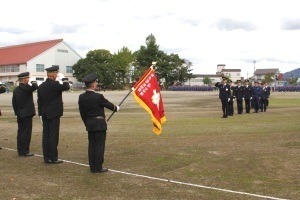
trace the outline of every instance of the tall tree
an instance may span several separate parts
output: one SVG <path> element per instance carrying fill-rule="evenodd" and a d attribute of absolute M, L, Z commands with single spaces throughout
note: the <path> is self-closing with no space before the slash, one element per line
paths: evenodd
<path fill-rule="evenodd" d="M 135 60 L 135 56 L 133 54 L 127 47 L 124 47 L 120 50 L 118 50 L 117 54 L 114 54 L 112 60 L 114 61 L 112 61 L 115 67 L 116 71 L 116 76 L 117 84 L 127 83 L 128 82 L 127 78 L 131 75 L 129 73 L 132 62 Z"/>
<path fill-rule="evenodd" d="M 291 85 L 295 85 L 297 83 L 298 79 L 299 78 L 293 77 L 289 78 L 288 77 L 287 82 Z"/>
<path fill-rule="evenodd" d="M 264 80 L 265 82 L 269 84 L 270 83 L 274 81 L 275 79 L 275 73 L 267 73 L 266 75 L 265 73 Z"/>
<path fill-rule="evenodd" d="M 188 80 L 192 75 L 190 67 L 192 66 L 192 63 L 186 60 L 179 57 L 178 54 L 174 54 L 172 53 L 169 55 L 159 49 L 159 45 L 156 44 L 156 40 L 153 34 L 150 34 L 146 39 L 146 46 L 141 46 L 139 51 L 135 52 L 137 64 L 137 69 L 135 72 L 135 76 L 136 78 L 140 77 L 143 72 L 150 66 L 153 61 L 157 61 L 156 70 L 159 79 L 165 81 L 167 87 L 171 85 L 175 82 L 184 82 Z"/>
<path fill-rule="evenodd" d="M 156 40 L 153 34 L 150 34 L 150 35 L 146 37 L 146 41 L 145 42 L 146 46 L 144 46 L 142 45 L 139 50 L 134 53 L 135 57 L 136 57 L 135 66 L 134 79 L 138 79 L 144 72 L 150 65 L 151 67 L 152 62 L 157 61 L 158 59 L 159 50 L 159 46 L 156 44 Z"/>
<path fill-rule="evenodd" d="M 208 76 L 205 76 L 203 80 L 203 83 L 207 85 L 209 85 L 213 82 L 212 81 Z"/>
<path fill-rule="evenodd" d="M 113 64 L 112 59 L 113 55 L 107 50 L 102 49 L 98 49 L 98 50 L 89 51 L 84 59 L 80 59 L 73 67 L 74 72 L 73 75 L 78 79 L 76 80 L 82 81 L 83 77 L 89 74 L 94 72 L 97 74 L 98 78 L 100 84 L 106 86 L 111 84 L 114 83 L 116 70 Z"/>

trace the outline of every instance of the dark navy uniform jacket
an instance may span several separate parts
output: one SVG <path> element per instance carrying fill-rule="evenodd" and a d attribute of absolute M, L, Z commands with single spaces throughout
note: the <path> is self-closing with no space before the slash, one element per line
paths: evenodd
<path fill-rule="evenodd" d="M 218 82 L 214 85 L 219 88 L 219 98 L 222 100 L 229 100 L 227 99 L 231 97 L 231 93 L 230 89 L 231 91 L 230 85 L 226 84 L 225 85 L 221 83 Z"/>
<path fill-rule="evenodd" d="M 243 100 L 244 96 L 244 86 L 236 86 L 235 89 L 235 96 L 237 100 Z"/>
<path fill-rule="evenodd" d="M 33 91 L 35 91 L 38 87 L 37 83 L 32 83 L 32 86 L 21 83 L 20 83 L 18 87 L 15 88 L 13 92 L 12 103 L 15 115 L 19 117 L 20 118 L 31 117 L 35 115 L 35 108 L 33 98 Z"/>
<path fill-rule="evenodd" d="M 46 115 L 47 119 L 51 119 L 55 118 L 60 117 L 63 115 L 63 110 L 62 91 L 70 90 L 69 82 L 63 82 L 63 84 L 61 84 L 57 81 L 53 81 L 52 79 L 48 78 L 47 77 L 46 81 L 41 84 L 38 88 L 37 94 L 38 96 L 38 101 L 37 99 L 38 105 L 38 112 L 39 116 Z"/>
<path fill-rule="evenodd" d="M 6 92 L 6 88 L 2 86 L 0 86 L 0 93 L 5 93 Z"/>
<path fill-rule="evenodd" d="M 246 86 L 244 86 L 244 89 L 245 93 L 244 91 L 245 97 L 243 98 L 248 99 L 249 99 L 253 96 L 252 91 L 252 87 L 248 85 L 248 87 Z"/>
<path fill-rule="evenodd" d="M 265 99 L 269 98 L 269 92 L 267 88 L 265 87 L 261 89 L 260 95 L 262 99 L 267 100 Z"/>
<path fill-rule="evenodd" d="M 253 92 L 253 96 L 258 97 L 260 96 L 261 91 L 261 87 L 257 86 L 254 86 L 252 92 Z"/>
<path fill-rule="evenodd" d="M 231 94 L 230 92 L 231 98 L 230 96 L 232 102 L 233 99 L 235 99 L 235 94 L 236 90 L 235 92 L 235 86 L 231 86 L 230 89 L 231 87 Z"/>
<path fill-rule="evenodd" d="M 78 101 L 80 114 L 83 121 L 86 127 L 87 132 L 88 131 L 98 131 L 107 130 L 107 124 L 105 118 L 105 114 L 104 107 L 108 109 L 113 111 L 117 111 L 117 107 L 112 103 L 105 99 L 103 95 L 95 92 L 93 91 L 88 91 L 88 90 L 84 93 L 80 94 Z"/>
<path fill-rule="evenodd" d="M 270 97 L 270 93 L 271 89 L 268 85 L 268 87 L 265 88 L 267 88 L 268 94 Z"/>

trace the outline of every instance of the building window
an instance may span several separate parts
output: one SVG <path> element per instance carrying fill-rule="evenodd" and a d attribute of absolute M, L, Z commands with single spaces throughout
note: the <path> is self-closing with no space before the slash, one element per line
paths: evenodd
<path fill-rule="evenodd" d="M 0 69 L 1 74 L 2 73 L 15 72 L 19 72 L 20 71 L 19 66 L 20 65 L 8 65 L 4 66 L 1 66 Z"/>
<path fill-rule="evenodd" d="M 36 64 L 36 72 L 44 72 L 44 64 Z"/>
<path fill-rule="evenodd" d="M 44 78 L 42 77 L 36 77 L 36 81 L 44 81 Z"/>
<path fill-rule="evenodd" d="M 68 50 L 58 49 L 57 48 L 57 52 L 66 53 L 68 53 Z"/>
<path fill-rule="evenodd" d="M 73 71 L 72 66 L 66 66 L 66 73 L 73 73 Z"/>

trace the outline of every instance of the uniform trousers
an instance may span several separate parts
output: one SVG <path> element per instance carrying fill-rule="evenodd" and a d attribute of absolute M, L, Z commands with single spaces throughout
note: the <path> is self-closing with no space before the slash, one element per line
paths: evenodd
<path fill-rule="evenodd" d="M 89 164 L 91 172 L 94 172 L 101 171 L 103 162 L 104 162 L 105 140 L 106 142 L 106 130 L 102 131 L 88 131 L 88 142 L 89 140 L 88 148 L 88 152 Z"/>
<path fill-rule="evenodd" d="M 267 101 L 269 100 L 265 99 L 261 99 L 261 112 L 264 112 L 262 111 L 266 112 L 267 108 Z"/>
<path fill-rule="evenodd" d="M 254 106 L 255 112 L 259 112 L 258 111 L 260 107 L 260 101 L 259 96 L 254 96 L 253 100 L 254 98 Z"/>
<path fill-rule="evenodd" d="M 29 148 L 31 139 L 32 131 L 32 116 L 29 117 L 21 118 L 18 117 L 17 120 L 18 125 L 17 140 L 17 150 L 19 155 L 25 155 L 29 153 Z"/>
<path fill-rule="evenodd" d="M 238 114 L 242 114 L 243 110 L 243 100 L 237 100 L 237 104 Z"/>
<path fill-rule="evenodd" d="M 43 140 L 42 138 L 43 151 L 44 161 L 47 162 L 50 160 L 53 161 L 57 161 L 58 159 L 58 150 L 57 148 L 59 140 L 59 134 L 60 120 L 59 116 L 58 118 L 47 119 L 46 116 L 43 116 L 42 121 L 43 119 Z"/>
<path fill-rule="evenodd" d="M 228 115 L 228 100 L 221 100 L 222 105 L 223 117 L 227 117 Z"/>
<path fill-rule="evenodd" d="M 246 113 L 250 113 L 250 99 L 245 99 L 245 103 Z"/>
<path fill-rule="evenodd" d="M 229 103 L 228 101 L 228 114 L 231 116 L 235 115 L 234 114 L 234 103 L 233 99 L 230 99 Z"/>

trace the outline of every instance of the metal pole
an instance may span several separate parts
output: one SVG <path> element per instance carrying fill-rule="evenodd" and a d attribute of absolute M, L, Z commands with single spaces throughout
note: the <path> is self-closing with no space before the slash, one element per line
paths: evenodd
<path fill-rule="evenodd" d="M 131 89 L 128 93 L 119 104 L 118 106 L 122 106 L 121 105 L 130 94 L 133 90 L 133 88 L 131 88 Z M 110 118 L 114 115 L 115 111 L 114 110 L 106 121 L 108 122 Z"/>
<path fill-rule="evenodd" d="M 125 96 L 118 106 L 120 106 L 130 94 L 133 90 L 136 90 L 134 89 L 136 88 L 132 87 L 128 94 Z M 111 117 L 112 117 L 115 112 L 114 110 L 113 112 L 106 121 L 107 123 Z M 155 66 L 156 64 L 156 62 L 152 62 L 152 66 L 151 64 L 150 68 Z"/>

